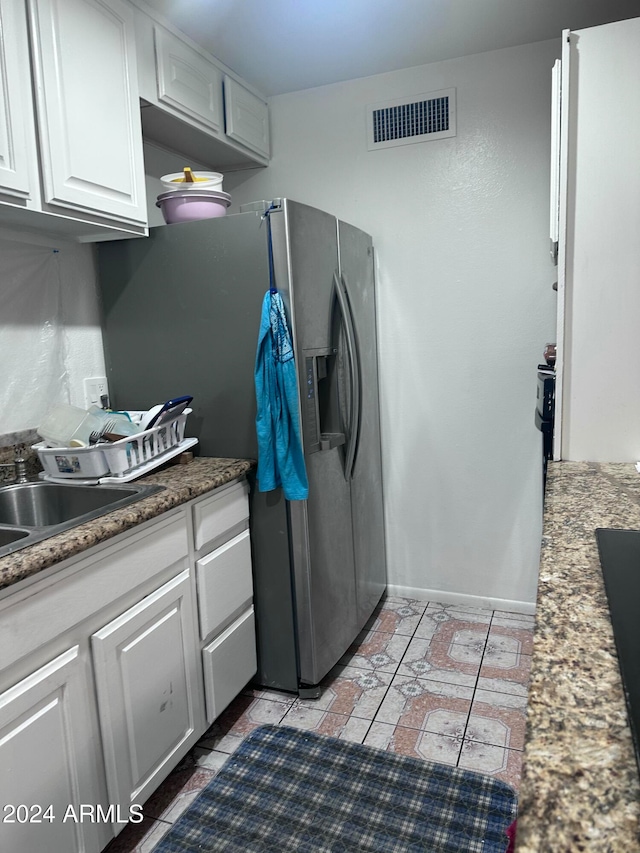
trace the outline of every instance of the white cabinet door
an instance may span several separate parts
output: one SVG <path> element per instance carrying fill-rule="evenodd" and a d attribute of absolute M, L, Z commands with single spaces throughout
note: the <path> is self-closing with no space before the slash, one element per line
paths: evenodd
<path fill-rule="evenodd" d="M 161 27 L 155 26 L 154 31 L 155 36 L 158 101 L 183 114 L 209 131 L 220 132 L 222 127 L 222 74 L 216 66 L 179 39 Z"/>
<path fill-rule="evenodd" d="M 97 853 L 111 837 L 111 830 L 104 824 L 93 822 L 86 812 L 84 821 L 79 819 L 81 805 L 101 806 L 106 810 L 102 763 L 96 748 L 99 744 L 99 735 L 91 726 L 85 704 L 92 691 L 91 683 L 84 680 L 78 645 L 74 646 L 0 695 L 0 849 L 5 853 L 23 853 L 39 851 L 50 853 Z"/>
<path fill-rule="evenodd" d="M 146 208 L 142 137 L 137 85 L 133 11 L 123 0 L 30 0 L 33 57 L 44 198 L 43 202 L 53 207 L 93 212 L 108 218 L 139 223 L 146 223 Z"/>
<path fill-rule="evenodd" d="M 225 74 L 224 83 L 225 105 L 225 128 L 227 136 L 268 159 L 270 153 L 268 113 L 267 104 L 231 77 Z"/>
<path fill-rule="evenodd" d="M 24 7 L 13 0 L 0 0 L 0 120 L 0 192 L 19 199 L 29 199 L 31 187 L 29 159 L 36 157 L 32 104 L 26 16 Z"/>
<path fill-rule="evenodd" d="M 198 660 L 189 570 L 185 570 L 92 636 L 92 644 L 110 802 L 119 804 L 123 808 L 143 803 L 204 730 L 202 675 Z"/>

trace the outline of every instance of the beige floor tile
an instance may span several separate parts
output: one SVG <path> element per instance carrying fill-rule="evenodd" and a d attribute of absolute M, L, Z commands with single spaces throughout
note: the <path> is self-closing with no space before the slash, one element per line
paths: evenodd
<path fill-rule="evenodd" d="M 398 669 L 398 674 L 461 685 L 474 688 L 479 674 L 482 652 L 472 646 L 443 643 L 415 637 L 409 645 Z"/>
<path fill-rule="evenodd" d="M 533 650 L 533 628 L 527 628 L 511 627 L 504 625 L 491 625 L 487 640 L 486 653 L 505 651 L 512 653 L 516 652 L 523 654 L 531 655 Z"/>
<path fill-rule="evenodd" d="M 295 728 L 314 732 L 358 743 L 362 743 L 370 727 L 370 721 L 362 718 L 334 713 L 301 705 L 294 705 L 287 714 L 281 724 Z"/>
<path fill-rule="evenodd" d="M 526 682 L 512 681 L 502 677 L 494 678 L 490 678 L 483 676 L 483 670 L 481 669 L 477 684 L 477 688 L 491 691 L 499 693 L 510 693 L 522 697 L 527 698 L 528 692 L 528 678 Z"/>
<path fill-rule="evenodd" d="M 481 651 L 484 647 L 490 624 L 490 617 L 485 615 L 432 609 L 427 609 L 416 630 L 414 637 L 450 644 L 454 643 L 474 646 Z"/>
<path fill-rule="evenodd" d="M 515 620 L 528 624 L 533 628 L 535 621 L 535 615 L 531 614 L 518 613 L 509 611 L 495 610 L 493 622 L 498 619 Z"/>
<path fill-rule="evenodd" d="M 199 741 L 197 745 L 213 750 L 224 752 L 233 752 L 248 733 L 260 725 L 267 724 L 279 724 L 290 707 L 290 703 L 263 699 L 257 699 L 241 695 L 216 721 Z"/>
<path fill-rule="evenodd" d="M 412 600 L 388 598 L 376 610 L 365 627 L 369 630 L 402 634 L 410 636 L 414 633 L 426 608 L 426 603 Z"/>
<path fill-rule="evenodd" d="M 364 636 L 360 637 L 338 663 L 369 670 L 395 673 L 400 662 L 410 642 L 410 637 L 403 635 L 374 631 L 368 631 Z"/>
<path fill-rule="evenodd" d="M 412 757 L 435 761 L 455 766 L 459 757 L 462 741 L 455 738 L 374 721 L 364 741 L 366 745 Z"/>
<path fill-rule="evenodd" d="M 519 751 L 493 745 L 470 741 L 465 738 L 463 743 L 458 766 L 464 769 L 472 770 L 490 775 L 500 779 L 510 785 L 517 791 L 520 783 L 522 767 L 522 753 Z"/>
<path fill-rule="evenodd" d="M 222 768 L 232 753 L 242 742 L 243 738 L 238 737 L 234 747 L 229 753 L 216 750 L 204 749 L 200 747 L 196 747 L 193 752 L 194 758 L 198 766 L 206 770 L 213 771 L 213 775 L 216 775 L 218 771 Z"/>
<path fill-rule="evenodd" d="M 502 694 L 484 690 L 476 690 L 473 701 L 465 738 L 507 748 L 522 750 L 524 746 L 526 719 L 526 698 L 509 694 Z"/>
<path fill-rule="evenodd" d="M 470 710 L 473 690 L 467 687 L 398 675 L 394 679 L 376 716 L 374 721 L 441 733 L 443 716 L 434 712 L 451 712 L 452 718 L 458 721 L 467 716 Z"/>
<path fill-rule="evenodd" d="M 322 683 L 322 695 L 317 699 L 298 699 L 294 704 L 336 713 L 351 715 L 372 720 L 380 705 L 393 678 L 393 674 L 378 670 L 372 671 L 350 666 L 336 666 Z"/>
<path fill-rule="evenodd" d="M 532 655 L 522 654 L 516 645 L 510 650 L 505 648 L 501 649 L 491 646 L 485 651 L 479 673 L 483 683 L 477 683 L 480 688 L 496 689 L 500 692 L 518 693 L 527 688 L 530 678 Z M 491 688 L 483 680 L 501 682 L 506 685 L 511 685 L 507 688 Z"/>

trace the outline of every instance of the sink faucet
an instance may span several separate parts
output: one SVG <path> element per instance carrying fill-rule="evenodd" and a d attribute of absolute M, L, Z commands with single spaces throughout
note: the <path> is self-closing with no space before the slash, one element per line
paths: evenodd
<path fill-rule="evenodd" d="M 28 482 L 26 463 L 24 456 L 24 445 L 15 445 L 14 450 L 15 455 L 13 461 L 9 463 L 0 464 L 0 468 L 13 468 L 15 473 L 14 483 L 20 484 Z"/>

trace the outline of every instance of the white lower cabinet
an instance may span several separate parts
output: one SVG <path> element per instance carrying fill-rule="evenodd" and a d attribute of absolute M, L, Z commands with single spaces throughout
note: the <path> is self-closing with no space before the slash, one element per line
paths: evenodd
<path fill-rule="evenodd" d="M 138 823 L 143 803 L 257 671 L 248 518 L 248 485 L 233 482 L 63 563 L 31 585 L 19 585 L 0 600 L 0 853 L 98 853 L 130 820 Z"/>
<path fill-rule="evenodd" d="M 87 702 L 93 688 L 81 663 L 79 646 L 75 645 L 0 695 L 0 849 L 5 853 L 29 853 L 39 851 L 50 853 L 97 853 L 112 835 L 105 823 L 90 820 L 97 804 L 106 804 L 101 763 L 99 734 L 94 730 Z"/>
<path fill-rule="evenodd" d="M 198 667 L 189 569 L 187 569 L 91 636 L 100 718 L 104 744 L 109 801 L 128 808 L 133 804 L 143 803 L 202 732 L 202 684 Z"/>

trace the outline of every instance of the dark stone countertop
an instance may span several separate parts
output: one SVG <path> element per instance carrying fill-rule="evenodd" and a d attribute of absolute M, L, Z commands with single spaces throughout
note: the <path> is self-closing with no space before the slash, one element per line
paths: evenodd
<path fill-rule="evenodd" d="M 640 529 L 640 475 L 631 463 L 558 462 L 549 464 L 528 711 L 516 846 L 517 853 L 553 853 L 562 851 L 639 852 L 640 785 L 595 535 L 596 528 Z"/>
<path fill-rule="evenodd" d="M 245 475 L 255 464 L 252 460 L 223 458 L 197 457 L 187 464 L 171 464 L 135 481 L 135 484 L 158 484 L 165 487 L 162 491 L 40 542 L 0 558 L 0 590 L 27 578 L 67 558 L 71 557 L 184 503 Z"/>

